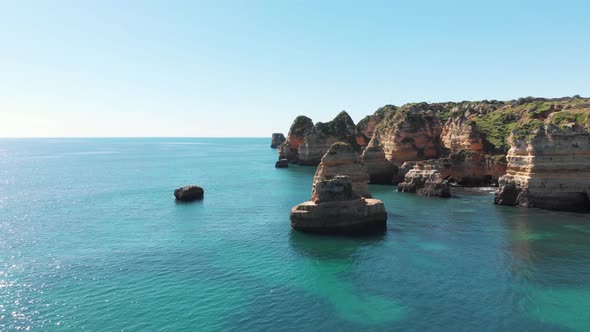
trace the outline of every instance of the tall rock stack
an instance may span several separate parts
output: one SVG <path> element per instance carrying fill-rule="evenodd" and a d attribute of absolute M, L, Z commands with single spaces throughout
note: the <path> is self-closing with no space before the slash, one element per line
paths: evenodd
<path fill-rule="evenodd" d="M 301 145 L 304 141 L 306 133 L 310 131 L 313 126 L 313 121 L 309 118 L 305 116 L 298 116 L 294 121 L 291 126 L 287 137 L 285 142 L 279 146 L 278 155 L 279 153 L 279 159 L 286 159 L 290 162 L 295 163 L 299 162 L 299 154 L 298 152 Z"/>
<path fill-rule="evenodd" d="M 318 122 L 305 136 L 305 140 L 299 149 L 299 153 L 300 165 L 317 166 L 320 162 L 322 157 L 334 142 L 346 142 L 356 147 L 356 127 L 353 121 L 345 111 L 341 111 L 332 121 L 326 123 Z"/>
<path fill-rule="evenodd" d="M 585 104 L 578 108 L 551 114 L 545 121 L 533 120 L 523 123 L 514 130 L 510 138 L 511 146 L 507 156 L 508 164 L 507 174 L 500 178 L 499 187 L 495 196 L 495 204 L 542 208 L 546 209 L 590 212 L 590 104 Z"/>
<path fill-rule="evenodd" d="M 282 133 L 273 133 L 271 139 L 271 148 L 277 149 L 275 148 L 277 148 L 282 144 L 284 143 L 286 139 Z"/>
<path fill-rule="evenodd" d="M 366 165 L 368 174 L 369 174 L 370 183 L 375 184 L 392 184 L 399 168 L 385 158 L 385 154 L 383 148 L 377 139 L 373 138 L 363 152 L 361 156 L 362 162 Z"/>
<path fill-rule="evenodd" d="M 371 197 L 368 187 L 369 176 L 366 167 L 361 160 L 359 155 L 354 150 L 350 144 L 342 142 L 338 142 L 331 145 L 325 155 L 321 158 L 321 162 L 316 171 L 314 178 L 314 183 L 326 179 L 330 179 L 338 175 L 347 175 L 351 178 L 353 191 L 358 195 L 362 197 Z"/>
<path fill-rule="evenodd" d="M 334 233 L 363 234 L 369 232 L 382 232 L 386 229 L 387 214 L 383 202 L 376 199 L 359 197 L 354 191 L 352 177 L 345 175 L 339 175 L 329 179 L 322 179 L 314 182 L 312 201 L 304 202 L 292 208 L 290 214 L 291 225 L 294 229 L 307 232 L 324 233 Z"/>

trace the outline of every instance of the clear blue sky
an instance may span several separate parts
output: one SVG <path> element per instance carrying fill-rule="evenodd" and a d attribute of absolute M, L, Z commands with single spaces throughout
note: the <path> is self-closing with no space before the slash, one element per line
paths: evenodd
<path fill-rule="evenodd" d="M 0 137 L 61 136 L 268 136 L 275 131 L 286 132 L 294 117 L 303 113 L 316 121 L 328 121 L 342 110 L 347 110 L 356 121 L 385 104 L 401 104 L 412 101 L 449 101 L 514 98 L 524 96 L 590 95 L 590 1 L 576 1 L 338 1 L 29 1 L 20 0 L 0 2 Z"/>

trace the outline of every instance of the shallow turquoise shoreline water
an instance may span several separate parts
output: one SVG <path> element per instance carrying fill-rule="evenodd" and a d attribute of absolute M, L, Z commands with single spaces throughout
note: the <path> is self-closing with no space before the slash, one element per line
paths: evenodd
<path fill-rule="evenodd" d="M 261 331 L 275 330 L 470 331 L 590 331 L 590 216 L 586 215 L 494 206 L 490 190 L 459 190 L 453 200 L 431 199 L 395 192 L 392 186 L 371 186 L 372 194 L 384 201 L 389 212 L 388 231 L 380 236 L 357 238 L 316 236 L 293 232 L 289 226 L 289 208 L 309 198 L 314 167 L 273 168 L 277 150 L 269 149 L 270 139 L 29 139 L 25 140 L 0 140 L 0 330 L 194 330 L 203 331 L 236 330 Z M 206 190 L 204 201 L 191 204 L 175 204 L 172 189 L 190 183 L 201 184 Z"/>

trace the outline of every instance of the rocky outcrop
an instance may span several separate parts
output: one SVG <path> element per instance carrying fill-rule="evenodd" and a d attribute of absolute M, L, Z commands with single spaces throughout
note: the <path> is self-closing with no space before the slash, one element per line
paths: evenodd
<path fill-rule="evenodd" d="M 493 156 L 464 150 L 450 153 L 449 157 L 415 162 L 405 162 L 399 169 L 399 176 L 405 176 L 416 164 L 426 165 L 440 173 L 441 178 L 457 185 L 471 187 L 497 185 L 499 177 L 505 174 L 507 165 L 504 155 Z"/>
<path fill-rule="evenodd" d="M 271 148 L 277 148 L 286 141 L 286 139 L 282 133 L 273 133 L 271 139 Z"/>
<path fill-rule="evenodd" d="M 429 104 L 423 103 L 418 104 L 411 104 L 403 106 L 400 110 L 388 114 L 384 120 L 380 122 L 374 134 L 383 146 L 386 158 L 398 167 L 406 161 L 431 159 L 439 156 L 441 147 L 440 140 L 440 136 L 442 129 L 442 125 L 440 119 L 436 116 L 437 110 L 431 110 Z"/>
<path fill-rule="evenodd" d="M 298 152 L 301 145 L 304 141 L 306 133 L 310 131 L 313 127 L 313 121 L 309 118 L 305 116 L 298 116 L 294 121 L 291 126 L 287 137 L 285 142 L 279 146 L 279 159 L 286 159 L 295 163 L 299 161 L 299 156 Z"/>
<path fill-rule="evenodd" d="M 289 166 L 289 160 L 287 159 L 279 159 L 275 164 L 275 168 L 288 168 Z"/>
<path fill-rule="evenodd" d="M 396 111 L 398 107 L 391 105 L 387 105 L 378 109 L 374 114 L 367 116 L 358 122 L 356 126 L 357 130 L 356 143 L 361 147 L 366 147 L 372 139 L 374 133 L 377 126 L 385 117 L 388 114 Z"/>
<path fill-rule="evenodd" d="M 369 177 L 369 182 L 373 184 L 392 184 L 399 168 L 385 158 L 385 154 L 383 148 L 377 138 L 373 138 L 363 152 L 361 156 L 361 160 L 366 166 Z"/>
<path fill-rule="evenodd" d="M 202 187 L 197 186 L 193 185 L 189 185 L 175 190 L 174 193 L 176 200 L 184 202 L 189 202 L 197 200 L 202 200 L 204 196 L 204 191 Z"/>
<path fill-rule="evenodd" d="M 418 163 L 405 175 L 405 181 L 398 184 L 397 190 L 401 192 L 417 193 L 418 195 L 447 198 L 451 196 L 449 184 L 443 180 L 439 172 L 429 165 Z"/>
<path fill-rule="evenodd" d="M 464 150 L 475 152 L 483 153 L 484 151 L 483 141 L 475 123 L 463 115 L 461 115 L 449 119 L 442 128 L 441 137 L 442 146 L 451 151 Z M 454 112 L 458 112 L 458 110 L 454 110 Z"/>
<path fill-rule="evenodd" d="M 333 178 L 338 175 L 346 175 L 350 177 L 352 181 L 352 187 L 355 194 L 364 197 L 371 197 L 368 188 L 369 177 L 366 167 L 361 160 L 359 155 L 354 150 L 350 144 L 342 142 L 338 142 L 331 145 L 328 150 L 322 158 L 314 177 L 314 184 L 320 181 Z"/>
<path fill-rule="evenodd" d="M 346 142 L 356 147 L 356 126 L 348 114 L 344 110 L 331 121 L 326 123 L 317 122 L 310 131 L 305 135 L 305 139 L 298 152 L 300 165 L 316 166 L 320 163 L 321 159 L 331 145 L 337 142 Z"/>
<path fill-rule="evenodd" d="M 499 179 L 499 187 L 495 195 L 496 204 L 560 210 L 590 212 L 590 104 L 583 105 L 566 110 L 552 113 L 544 121 L 537 119 L 521 122 L 512 133 L 510 137 L 511 147 L 507 154 L 508 166 L 507 174 Z"/>
<path fill-rule="evenodd" d="M 322 233 L 338 233 L 357 234 L 369 232 L 381 232 L 385 230 L 386 226 L 387 215 L 384 205 L 380 200 L 360 197 L 354 192 L 352 179 L 348 176 L 336 176 L 330 179 L 322 179 L 314 183 L 312 200 L 300 204 L 292 208 L 290 214 L 291 225 L 293 229 L 307 232 Z"/>

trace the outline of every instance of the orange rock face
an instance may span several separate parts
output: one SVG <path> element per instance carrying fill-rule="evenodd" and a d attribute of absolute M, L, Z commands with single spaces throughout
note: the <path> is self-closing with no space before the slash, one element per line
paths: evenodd
<path fill-rule="evenodd" d="M 298 153 L 299 157 L 299 165 L 315 166 L 319 164 L 323 156 L 327 152 L 331 145 L 337 142 L 343 142 L 351 144 L 355 144 L 356 126 L 348 114 L 344 110 L 331 121 L 326 123 L 318 123 L 306 133 L 304 142 L 300 145 Z"/>
<path fill-rule="evenodd" d="M 440 135 L 442 131 L 442 125 L 439 118 L 432 112 L 427 109 L 423 109 L 421 105 L 411 105 L 402 109 L 383 121 L 378 125 L 374 135 L 382 144 L 386 158 L 394 164 L 398 166 L 407 161 L 432 159 L 439 157 L 440 145 Z"/>
<path fill-rule="evenodd" d="M 316 171 L 314 178 L 314 184 L 325 179 L 331 179 L 339 175 L 346 175 L 350 177 L 352 182 L 352 189 L 355 194 L 362 197 L 371 197 L 368 188 L 369 177 L 366 166 L 362 162 L 359 155 L 355 152 L 350 144 L 340 142 L 332 145 L 322 158 L 321 162 Z M 312 195 L 312 201 L 316 198 Z"/>
<path fill-rule="evenodd" d="M 298 116 L 294 121 L 291 126 L 287 137 L 285 142 L 280 145 L 278 151 L 279 159 L 286 159 L 290 162 L 299 162 L 299 154 L 298 156 L 299 147 L 304 143 L 305 135 L 310 131 L 313 126 L 313 122 L 310 118 L 303 116 Z"/>
<path fill-rule="evenodd" d="M 368 145 L 371 140 L 373 136 L 377 126 L 384 118 L 388 113 L 394 112 L 398 108 L 390 104 L 380 108 L 373 114 L 368 116 L 367 116 L 358 122 L 357 126 L 357 132 L 356 141 L 359 146 L 364 147 Z"/>

